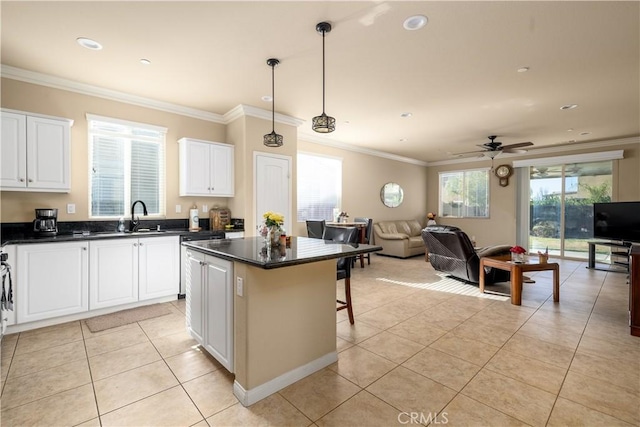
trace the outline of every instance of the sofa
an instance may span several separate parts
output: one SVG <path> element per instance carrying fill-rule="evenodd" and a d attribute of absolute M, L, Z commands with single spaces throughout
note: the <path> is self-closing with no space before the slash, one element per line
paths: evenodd
<path fill-rule="evenodd" d="M 376 253 L 380 255 L 385 255 L 402 258 L 407 258 L 425 253 L 425 246 L 421 235 L 422 227 L 418 220 L 391 220 L 389 221 L 380 221 L 373 224 L 375 240 L 375 244 L 382 247 L 382 251 Z"/>
<path fill-rule="evenodd" d="M 429 251 L 429 260 L 435 270 L 443 272 L 455 278 L 475 284 L 479 284 L 480 270 L 480 257 L 488 257 L 509 256 L 511 245 L 502 245 L 479 248 L 475 248 L 466 233 L 457 227 L 442 225 L 426 226 L 422 233 L 422 238 Z M 485 284 L 491 284 L 496 282 L 509 281 L 510 277 L 510 272 L 486 267 Z"/>

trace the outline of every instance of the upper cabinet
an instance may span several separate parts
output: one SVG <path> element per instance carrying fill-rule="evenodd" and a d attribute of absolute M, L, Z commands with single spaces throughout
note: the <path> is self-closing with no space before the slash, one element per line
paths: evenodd
<path fill-rule="evenodd" d="M 71 188 L 70 181 L 70 164 L 71 160 L 70 139 L 70 132 L 73 121 L 68 119 L 33 115 L 16 111 L 2 110 L 1 157 L 0 182 L 3 191 L 69 192 Z"/>
<path fill-rule="evenodd" d="M 178 142 L 180 147 L 179 151 L 180 159 L 180 196 L 201 196 L 234 197 L 234 145 L 187 138 L 181 138 Z"/>

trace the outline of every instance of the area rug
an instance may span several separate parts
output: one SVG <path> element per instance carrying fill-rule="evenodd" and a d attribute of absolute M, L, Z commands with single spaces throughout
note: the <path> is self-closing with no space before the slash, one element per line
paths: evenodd
<path fill-rule="evenodd" d="M 136 322 L 166 315 L 171 313 L 171 310 L 163 304 L 152 304 L 154 305 L 149 305 L 120 311 L 87 319 L 86 324 L 91 332 L 97 332 L 117 327 Z"/>

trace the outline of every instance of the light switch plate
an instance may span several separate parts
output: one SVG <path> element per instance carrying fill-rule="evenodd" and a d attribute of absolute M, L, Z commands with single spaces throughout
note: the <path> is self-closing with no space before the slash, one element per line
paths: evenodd
<path fill-rule="evenodd" d="M 75 214 L 76 210 L 76 208 L 75 204 L 69 203 L 71 204 L 67 204 L 67 214 Z"/>
<path fill-rule="evenodd" d="M 179 205 L 179 204 L 175 206 L 175 213 L 180 213 L 182 212 L 181 205 Z"/>
<path fill-rule="evenodd" d="M 203 213 L 207 213 L 208 211 L 208 205 L 204 204 L 202 206 L 202 211 Z"/>
<path fill-rule="evenodd" d="M 243 278 L 241 277 L 237 277 L 237 282 L 236 291 L 238 296 L 242 297 L 243 295 Z"/>

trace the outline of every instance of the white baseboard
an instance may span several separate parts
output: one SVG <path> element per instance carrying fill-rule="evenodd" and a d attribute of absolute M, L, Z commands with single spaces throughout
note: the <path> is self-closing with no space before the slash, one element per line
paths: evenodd
<path fill-rule="evenodd" d="M 11 334 L 30 330 L 64 323 L 112 313 L 123 310 L 158 303 L 168 302 L 177 300 L 177 294 L 172 294 L 174 295 L 147 300 L 104 308 L 87 311 L 70 315 L 61 316 L 53 318 L 18 324 L 8 325 L 6 333 Z"/>
<path fill-rule="evenodd" d="M 290 385 L 311 374 L 320 370 L 333 363 L 337 362 L 338 358 L 337 352 L 335 351 L 325 355 L 306 364 L 285 373 L 269 381 L 249 390 L 245 390 L 237 381 L 234 381 L 233 392 L 243 406 L 249 406 Z"/>

